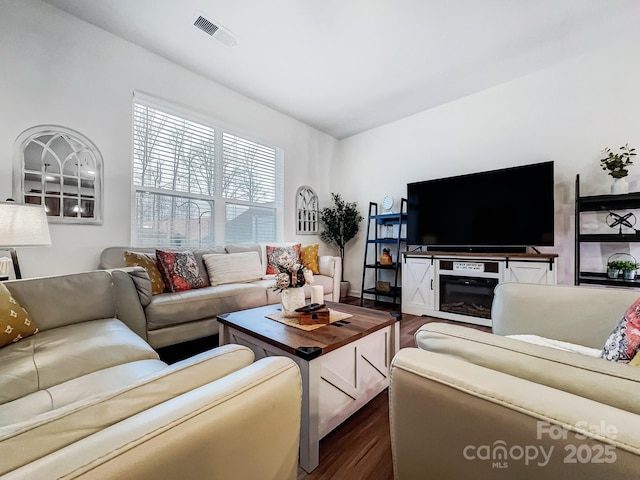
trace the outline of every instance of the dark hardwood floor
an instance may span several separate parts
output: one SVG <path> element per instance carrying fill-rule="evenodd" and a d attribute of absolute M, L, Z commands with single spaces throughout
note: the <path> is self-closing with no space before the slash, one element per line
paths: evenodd
<path fill-rule="evenodd" d="M 338 480 L 342 479 L 383 480 L 393 479 L 393 472 L 389 421 L 388 394 L 385 390 L 320 441 L 320 458 L 319 465 L 312 473 L 306 473 L 302 468 L 298 468 L 298 480 Z M 400 324 L 400 348 L 415 347 L 414 334 L 423 324 L 431 322 L 460 323 L 429 317 L 403 314 Z M 366 300 L 363 306 L 392 312 L 391 306 Z M 342 303 L 359 305 L 359 298 L 349 297 L 341 299 Z M 488 332 L 488 328 L 468 325 Z"/>

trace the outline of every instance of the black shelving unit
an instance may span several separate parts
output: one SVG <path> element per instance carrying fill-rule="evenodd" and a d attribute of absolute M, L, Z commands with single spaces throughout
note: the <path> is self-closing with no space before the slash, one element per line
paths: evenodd
<path fill-rule="evenodd" d="M 393 306 L 400 305 L 401 289 L 398 285 L 400 264 L 399 259 L 402 245 L 406 243 L 402 226 L 407 224 L 407 200 L 403 198 L 400 203 L 400 211 L 396 213 L 379 213 L 378 204 L 370 201 L 367 227 L 360 303 L 362 307 L 365 294 L 374 295 L 376 302 L 382 302 L 381 298 L 386 298 Z M 393 273 L 389 291 L 380 290 L 376 287 L 381 276 L 380 271 L 388 271 Z M 383 248 L 393 247 L 391 254 L 395 256 L 395 260 L 391 265 L 381 264 L 379 260 Z M 373 287 L 365 288 L 367 273 L 370 269 L 375 271 Z M 397 232 L 389 237 L 386 233 L 387 228 L 392 228 L 397 225 Z"/>
<path fill-rule="evenodd" d="M 624 194 L 583 196 L 580 195 L 580 178 L 577 174 L 575 188 L 575 276 L 574 281 L 575 285 L 584 284 L 594 284 L 627 287 L 640 287 L 640 279 L 630 280 L 625 280 L 621 278 L 613 279 L 607 277 L 606 273 L 581 271 L 580 247 L 582 243 L 592 242 L 597 243 L 625 243 L 640 242 L 640 234 L 636 233 L 587 234 L 581 234 L 581 213 L 588 212 L 607 212 L 619 210 L 640 209 L 640 192 Z"/>

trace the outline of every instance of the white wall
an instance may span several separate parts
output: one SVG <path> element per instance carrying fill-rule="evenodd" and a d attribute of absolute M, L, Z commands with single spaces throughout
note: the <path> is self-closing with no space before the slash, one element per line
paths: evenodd
<path fill-rule="evenodd" d="M 574 189 L 575 175 L 580 173 L 583 194 L 609 193 L 611 179 L 599 167 L 600 151 L 608 146 L 616 149 L 627 142 L 640 148 L 640 65 L 637 61 L 638 36 L 620 32 L 624 37 L 583 55 L 515 80 L 341 141 L 332 168 L 331 190 L 342 193 L 346 200 L 357 201 L 364 216 L 370 201 L 381 202 L 387 192 L 396 198 L 406 196 L 406 183 L 550 160 L 555 160 L 556 192 L 556 239 L 554 247 L 541 250 L 559 253 L 559 283 L 573 283 L 573 251 Z M 364 230 L 346 249 L 345 278 L 352 282 L 351 289 L 360 294 L 364 244 Z M 591 268 L 602 269 L 607 256 L 614 251 L 628 251 L 629 245 L 603 246 L 593 245 L 584 252 Z M 640 190 L 640 165 L 631 166 L 629 179 L 633 190 Z"/>
<path fill-rule="evenodd" d="M 313 186 L 322 201 L 329 198 L 329 166 L 337 141 L 331 137 L 191 72 L 37 0 L 0 0 L 0 196 L 2 200 L 11 196 L 12 154 L 15 139 L 27 128 L 42 124 L 57 124 L 77 130 L 92 140 L 101 151 L 104 161 L 104 224 L 100 226 L 50 225 L 53 247 L 18 250 L 23 276 L 27 277 L 96 269 L 100 252 L 104 247 L 130 244 L 131 160 L 131 103 L 133 90 L 139 90 L 170 101 L 212 121 L 216 124 L 280 147 L 285 151 L 285 185 L 283 239 L 295 240 L 294 199 L 296 189 L 303 184 Z M 315 237 L 299 237 L 307 244 Z"/>

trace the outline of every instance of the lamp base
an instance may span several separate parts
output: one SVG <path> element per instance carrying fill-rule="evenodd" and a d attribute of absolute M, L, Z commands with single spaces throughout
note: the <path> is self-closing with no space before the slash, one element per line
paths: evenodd
<path fill-rule="evenodd" d="M 10 253 L 13 264 L 15 277 L 17 279 L 22 279 L 18 260 L 17 255 L 15 248 L 8 248 L 9 253 Z"/>

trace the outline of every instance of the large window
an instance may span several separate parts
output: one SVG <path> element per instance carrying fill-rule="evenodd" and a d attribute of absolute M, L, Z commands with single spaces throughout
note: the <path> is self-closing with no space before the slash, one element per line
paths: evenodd
<path fill-rule="evenodd" d="M 134 223 L 132 243 L 137 246 L 183 246 L 198 247 L 232 243 L 276 241 L 277 226 L 281 218 L 282 180 L 282 150 L 192 119 L 182 114 L 135 97 L 133 105 L 133 186 L 135 197 L 133 211 Z"/>

